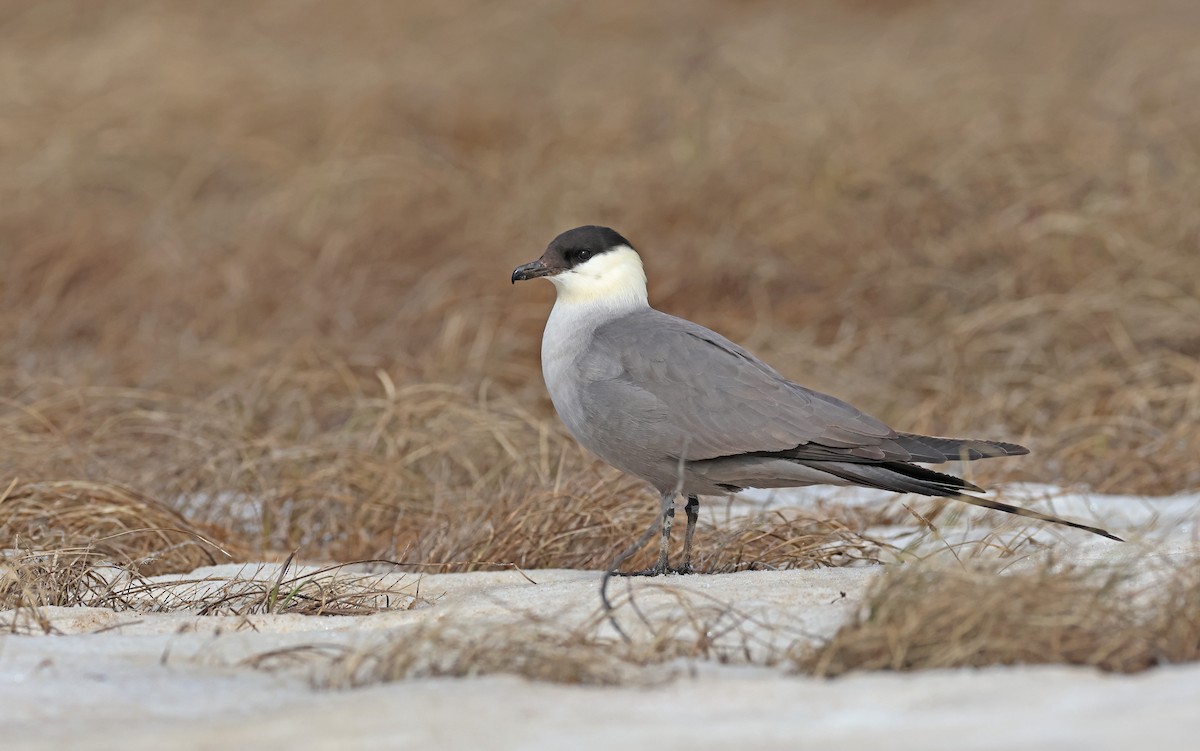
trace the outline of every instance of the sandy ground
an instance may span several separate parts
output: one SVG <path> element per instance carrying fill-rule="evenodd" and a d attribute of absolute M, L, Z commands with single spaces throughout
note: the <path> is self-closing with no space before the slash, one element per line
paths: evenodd
<path fill-rule="evenodd" d="M 632 688 L 563 686 L 505 676 L 419 679 L 349 690 L 319 688 L 320 659 L 277 660 L 269 670 L 251 664 L 264 653 L 296 646 L 357 646 L 433 622 L 487 628 L 537 616 L 571 628 L 596 616 L 598 573 L 546 570 L 437 575 L 382 574 L 401 608 L 368 616 L 318 617 L 295 615 L 211 616 L 59 608 L 46 611 L 56 633 L 0 636 L 0 725 L 4 749 L 81 748 L 231 748 L 258 742 L 300 748 L 611 748 L 620 744 L 664 748 L 795 748 L 797 743 L 836 743 L 839 748 L 1130 748 L 1191 748 L 1200 726 L 1200 664 L 1166 668 L 1132 676 L 1106 675 L 1084 669 L 1049 667 L 854 675 L 831 681 L 799 677 L 774 669 L 724 666 L 706 663 L 672 664 L 663 669 L 675 678 Z M 828 637 L 855 607 L 880 567 L 682 577 L 618 582 L 616 595 L 634 586 L 640 607 L 652 621 L 670 615 L 682 598 L 694 605 L 736 609 L 740 625 L 722 638 L 765 651 L 795 639 Z M 1130 555 L 1132 549 L 1173 557 L 1196 557 L 1200 497 L 1193 495 L 1148 501 L 1126 497 L 1071 496 L 1057 493 L 1055 509 L 1111 523 L 1114 530 L 1142 529 L 1132 547 L 1053 534 L 1051 549 L 1092 560 Z M 217 566 L 159 582 L 235 576 L 273 579 L 276 567 Z M 1052 490 L 1028 485 L 1015 491 L 1034 499 Z M 623 626 L 636 632 L 639 621 L 625 609 Z M 782 503 L 779 497 L 758 496 L 752 504 Z M 785 500 L 804 504 L 803 493 Z"/>

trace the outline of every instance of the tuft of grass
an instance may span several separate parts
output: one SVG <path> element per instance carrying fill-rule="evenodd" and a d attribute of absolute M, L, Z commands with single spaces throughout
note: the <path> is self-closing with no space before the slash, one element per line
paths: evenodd
<path fill-rule="evenodd" d="M 602 685 L 652 684 L 669 680 L 674 674 L 662 664 L 689 652 L 675 641 L 660 643 L 657 650 L 643 642 L 633 649 L 616 640 L 603 639 L 543 623 L 503 624 L 484 629 L 444 624 L 411 628 L 384 643 L 336 656 L 318 684 L 331 688 L 350 688 L 386 682 L 434 677 L 465 677 L 498 674 L 516 675 L 532 680 L 569 684 Z"/>
<path fill-rule="evenodd" d="M 42 612 L 43 607 L 110 607 L 121 610 L 133 607 L 122 591 L 133 582 L 141 581 L 136 575 L 113 564 L 98 561 L 87 553 L 76 550 L 51 551 L 32 553 L 8 550 L 0 556 L 0 611 L 5 617 L 0 620 L 0 626 L 15 631 L 29 627 L 49 633 L 52 625 Z"/>
<path fill-rule="evenodd" d="M 879 563 L 881 550 L 892 547 L 859 531 L 871 527 L 871 522 L 837 508 L 830 508 L 820 512 L 777 511 L 753 515 L 714 527 L 699 526 L 695 536 L 696 544 L 694 567 L 700 572 L 725 573 L 749 569 L 784 569 L 828 567 Z M 871 519 L 878 519 L 879 515 L 871 515 Z"/>
<path fill-rule="evenodd" d="M 553 617 L 524 612 L 500 623 L 459 622 L 446 618 L 394 631 L 386 637 L 335 656 L 318 674 L 320 686 L 346 688 L 385 682 L 433 677 L 462 677 L 504 673 L 547 682 L 592 685 L 649 685 L 668 681 L 687 671 L 690 664 L 701 660 L 720 664 L 739 663 L 773 664 L 783 655 L 764 643 L 757 624 L 726 603 L 672 586 L 655 585 L 619 598 L 613 612 L 599 612 L 575 627 L 565 627 Z M 612 616 L 625 621 L 621 635 L 609 626 Z"/>
<path fill-rule="evenodd" d="M 52 626 L 41 610 L 46 607 L 97 607 L 148 613 L 188 612 L 198 615 L 236 615 L 289 614 L 315 616 L 360 616 L 388 610 L 404 610 L 427 604 L 418 594 L 419 580 L 395 579 L 386 575 L 353 573 L 343 569 L 358 562 L 292 572 L 290 559 L 281 566 L 269 566 L 228 575 L 167 576 L 145 577 L 138 572 L 71 551 L 24 553 L 10 551 L 0 558 L 0 622 L 14 632 L 34 628 L 50 633 Z"/>
<path fill-rule="evenodd" d="M 798 644 L 791 657 L 797 671 L 827 678 L 862 670 L 913 670 L 1024 664 L 1061 664 L 1087 666 L 1110 672 L 1136 672 L 1165 664 L 1200 660 L 1200 577 L 1190 564 L 1159 564 L 1140 571 L 1127 564 L 1100 566 L 1059 565 L 1051 562 L 1001 571 L 978 565 L 956 568 L 915 565 L 891 567 L 874 582 L 859 613 L 823 645 Z"/>
<path fill-rule="evenodd" d="M 0 539 L 7 540 L 11 548 L 53 551 L 49 560 L 61 563 L 65 571 L 75 570 L 84 560 L 125 568 L 147 575 L 165 572 L 185 571 L 231 558 L 229 554 L 177 511 L 158 501 L 118 485 L 79 481 L 66 481 L 19 484 L 14 481 L 0 497 Z M 58 563 L 39 564 L 54 568 Z"/>
<path fill-rule="evenodd" d="M 365 562 L 354 562 L 292 572 L 290 559 L 280 566 L 241 572 L 231 576 L 206 575 L 195 577 L 163 577 L 127 589 L 124 594 L 141 599 L 138 610 L 161 612 L 194 612 L 199 615 L 238 615 L 287 614 L 315 616 L 361 616 L 389 610 L 405 610 L 427 604 L 418 594 L 419 579 L 397 580 L 386 575 L 354 573 L 345 569 Z"/>

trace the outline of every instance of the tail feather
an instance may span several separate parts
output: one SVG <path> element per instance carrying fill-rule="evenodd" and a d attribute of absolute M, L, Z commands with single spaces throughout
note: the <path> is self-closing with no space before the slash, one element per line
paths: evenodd
<path fill-rule="evenodd" d="M 932 470 L 922 466 L 900 462 L 886 462 L 873 464 L 842 462 L 804 462 L 809 466 L 829 473 L 855 484 L 897 492 L 950 497 L 962 491 L 985 492 L 981 488 L 960 478 Z"/>
<path fill-rule="evenodd" d="M 959 494 L 949 497 L 985 508 L 1001 511 L 1019 516 L 1050 522 L 1087 531 L 1100 536 L 1124 543 L 1123 539 L 1103 529 L 1082 524 L 1032 510 L 1014 506 L 990 499 L 980 498 L 968 495 Z"/>
<path fill-rule="evenodd" d="M 841 462 L 802 462 L 806 465 L 834 475 L 854 484 L 897 492 L 950 498 L 994 510 L 1084 530 L 1117 541 L 1124 541 L 1105 530 L 994 500 L 968 495 L 962 492 L 986 492 L 980 488 L 960 478 L 934 471 L 927 468 L 902 462 L 887 462 L 876 464 Z"/>

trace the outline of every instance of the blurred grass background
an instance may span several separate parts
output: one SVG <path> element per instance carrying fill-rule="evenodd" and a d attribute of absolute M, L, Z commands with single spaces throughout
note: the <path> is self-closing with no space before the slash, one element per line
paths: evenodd
<path fill-rule="evenodd" d="M 653 495 L 585 456 L 561 431 L 541 384 L 537 344 L 553 295 L 549 285 L 509 286 L 508 275 L 562 230 L 585 222 L 613 225 L 642 250 L 655 306 L 706 324 L 747 345 L 793 379 L 849 400 L 903 430 L 1023 441 L 1034 455 L 977 469 L 985 482 L 1020 479 L 1145 494 L 1200 486 L 1200 45 L 1200 7 L 1191 2 L 730 2 L 182 2 L 102 3 L 45 1 L 0 4 L 0 476 L 12 499 L 55 503 L 148 497 L 244 558 L 300 548 L 300 556 L 601 566 L 653 517 Z M 0 514 L 0 537 L 31 545 L 87 544 L 89 531 L 25 511 Z M 709 562 L 729 566 L 767 551 L 749 546 Z"/>

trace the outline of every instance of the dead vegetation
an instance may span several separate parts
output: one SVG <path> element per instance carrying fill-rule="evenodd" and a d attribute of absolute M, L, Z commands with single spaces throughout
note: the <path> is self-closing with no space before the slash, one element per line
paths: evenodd
<path fill-rule="evenodd" d="M 43 613 L 46 607 L 88 607 L 149 613 L 193 613 L 197 615 L 240 615 L 285 614 L 323 616 L 360 616 L 388 610 L 406 610 L 426 603 L 418 596 L 419 582 L 345 569 L 361 562 L 293 571 L 289 561 L 280 566 L 250 566 L 233 574 L 197 572 L 190 576 L 144 576 L 135 570 L 80 551 L 64 550 L 25 552 L 8 550 L 0 558 L 0 627 L 17 633 L 54 632 L 51 620 Z"/>
<path fill-rule="evenodd" d="M 121 594 L 133 575 L 120 567 L 95 559 L 84 551 L 29 551 L 7 550 L 0 558 L 0 609 L 7 617 L 0 621 L 0 626 L 15 631 L 32 629 L 35 623 L 39 631 L 50 632 L 51 625 L 41 612 L 44 607 L 111 607 L 115 609 L 127 609 L 129 602 Z"/>
<path fill-rule="evenodd" d="M 1175 563 L 1150 561 L 1146 567 L 1058 565 L 1052 562 L 998 573 L 993 565 L 958 568 L 919 566 L 891 567 L 874 583 L 857 617 L 845 624 L 833 638 L 821 646 L 801 645 L 793 653 L 794 666 L 801 672 L 828 678 L 860 670 L 913 670 L 1024 664 L 1063 664 L 1093 667 L 1104 671 L 1130 673 L 1161 665 L 1200 660 L 1200 578 L 1191 562 Z"/>
<path fill-rule="evenodd" d="M 164 578 L 129 587 L 124 594 L 132 600 L 141 600 L 134 607 L 155 612 L 194 612 L 200 615 L 231 615 L 288 614 L 320 616 L 351 616 L 368 615 L 387 610 L 406 610 L 423 603 L 418 595 L 419 583 L 417 579 L 395 581 L 385 575 L 356 573 L 352 567 L 362 562 L 292 571 L 289 560 L 276 569 L 242 571 L 232 576 L 211 574 L 192 577 Z"/>
<path fill-rule="evenodd" d="M 517 675 L 531 680 L 584 685 L 651 685 L 669 680 L 681 672 L 664 665 L 677 658 L 703 656 L 702 644 L 684 643 L 663 631 L 663 638 L 627 644 L 612 638 L 600 638 L 587 630 L 565 630 L 550 623 L 526 622 L 487 627 L 447 624 L 423 625 L 395 635 L 385 643 L 337 655 L 318 674 L 318 685 L 331 688 L 352 688 L 386 682 L 434 677 L 466 677 L 499 674 Z"/>
<path fill-rule="evenodd" d="M 16 485 L 15 480 L 0 497 L 0 538 L 11 548 L 53 552 L 55 560 L 93 560 L 105 565 L 121 565 L 146 575 L 167 571 L 183 571 L 230 560 L 231 556 L 176 510 L 127 488 L 101 483 L 62 481 Z"/>
<path fill-rule="evenodd" d="M 336 655 L 317 672 L 319 686 L 344 688 L 431 677 L 461 677 L 496 674 L 518 675 L 532 680 L 589 685 L 650 685 L 671 680 L 687 672 L 696 659 L 722 664 L 774 665 L 784 655 L 770 644 L 772 634 L 764 638 L 763 627 L 731 605 L 684 588 L 662 583 L 621 594 L 612 612 L 602 610 L 575 627 L 566 626 L 554 616 L 524 613 L 498 623 L 456 622 L 450 618 L 427 622 L 389 633 L 386 637 Z M 620 633 L 610 626 L 614 617 L 623 623 Z"/>

